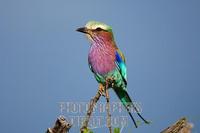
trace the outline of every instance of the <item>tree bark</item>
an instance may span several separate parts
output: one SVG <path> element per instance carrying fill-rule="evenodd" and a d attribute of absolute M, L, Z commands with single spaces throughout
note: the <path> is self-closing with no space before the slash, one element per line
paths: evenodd
<path fill-rule="evenodd" d="M 68 133 L 70 128 L 71 128 L 72 125 L 68 122 L 66 120 L 63 116 L 61 116 L 58 118 L 57 119 L 53 128 L 48 128 L 46 132 L 47 133 Z"/>
<path fill-rule="evenodd" d="M 176 123 L 167 128 L 160 132 L 163 133 L 191 133 L 191 132 L 193 125 L 190 123 L 188 123 L 186 118 L 184 117 L 180 119 L 176 122 Z"/>
<path fill-rule="evenodd" d="M 89 104 L 89 108 L 88 108 L 86 116 L 82 126 L 80 130 L 81 132 L 82 133 L 83 133 L 85 129 L 87 129 L 90 117 L 91 117 L 93 110 L 94 107 L 101 96 L 101 95 L 98 91 L 94 98 L 91 99 Z"/>

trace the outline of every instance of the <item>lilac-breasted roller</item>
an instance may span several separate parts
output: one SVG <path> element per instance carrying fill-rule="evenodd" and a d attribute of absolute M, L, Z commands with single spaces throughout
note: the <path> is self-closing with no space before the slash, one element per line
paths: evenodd
<path fill-rule="evenodd" d="M 119 98 L 122 103 L 125 107 L 134 123 L 135 127 L 137 127 L 137 124 L 132 115 L 130 109 L 134 109 L 138 115 L 145 123 L 150 123 L 142 117 L 139 111 L 132 101 L 130 97 L 127 92 L 127 74 L 125 58 L 123 54 L 117 46 L 115 42 L 113 34 L 112 29 L 111 27 L 103 23 L 95 21 L 89 21 L 85 26 L 85 27 L 78 28 L 77 31 L 81 32 L 86 34 L 87 37 L 91 43 L 89 52 L 88 57 L 89 68 L 90 68 L 99 84 L 99 88 L 101 91 L 106 88 L 107 80 L 111 81 L 111 85 L 108 87 L 113 89 Z"/>

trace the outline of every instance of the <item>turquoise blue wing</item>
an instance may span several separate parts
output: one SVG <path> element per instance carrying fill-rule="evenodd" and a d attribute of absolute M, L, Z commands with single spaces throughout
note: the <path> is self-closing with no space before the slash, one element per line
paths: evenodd
<path fill-rule="evenodd" d="M 122 52 L 118 49 L 118 51 L 117 49 L 115 54 L 116 58 L 115 61 L 118 69 L 120 73 L 125 84 L 126 86 L 127 84 L 127 73 L 125 61 L 125 58 Z"/>

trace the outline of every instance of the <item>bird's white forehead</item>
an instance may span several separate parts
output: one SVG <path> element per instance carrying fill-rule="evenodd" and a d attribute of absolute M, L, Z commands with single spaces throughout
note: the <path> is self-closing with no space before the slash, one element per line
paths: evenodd
<path fill-rule="evenodd" d="M 84 26 L 89 29 L 93 29 L 93 30 L 97 28 L 100 28 L 104 30 L 111 30 L 111 27 L 101 22 L 94 21 L 90 21 Z"/>

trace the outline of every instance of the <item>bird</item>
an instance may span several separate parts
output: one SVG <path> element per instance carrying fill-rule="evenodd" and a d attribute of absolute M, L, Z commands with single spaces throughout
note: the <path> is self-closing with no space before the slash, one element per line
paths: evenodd
<path fill-rule="evenodd" d="M 75 30 L 77 31 L 85 34 L 88 39 L 90 43 L 90 47 L 88 57 L 88 64 L 90 69 L 94 75 L 95 78 L 99 84 L 99 90 L 103 96 L 106 88 L 112 88 L 118 97 L 130 116 L 136 128 L 138 127 L 137 123 L 133 117 L 131 110 L 134 109 L 137 114 L 144 122 L 144 123 L 149 124 L 149 123 L 150 122 L 143 118 L 143 117 L 137 107 L 132 101 L 127 91 L 127 75 L 126 62 L 125 57 L 121 50 L 118 47 L 115 41 L 114 36 L 112 29 L 112 27 L 102 22 L 96 21 L 88 21 L 85 26 L 81 27 Z"/>

